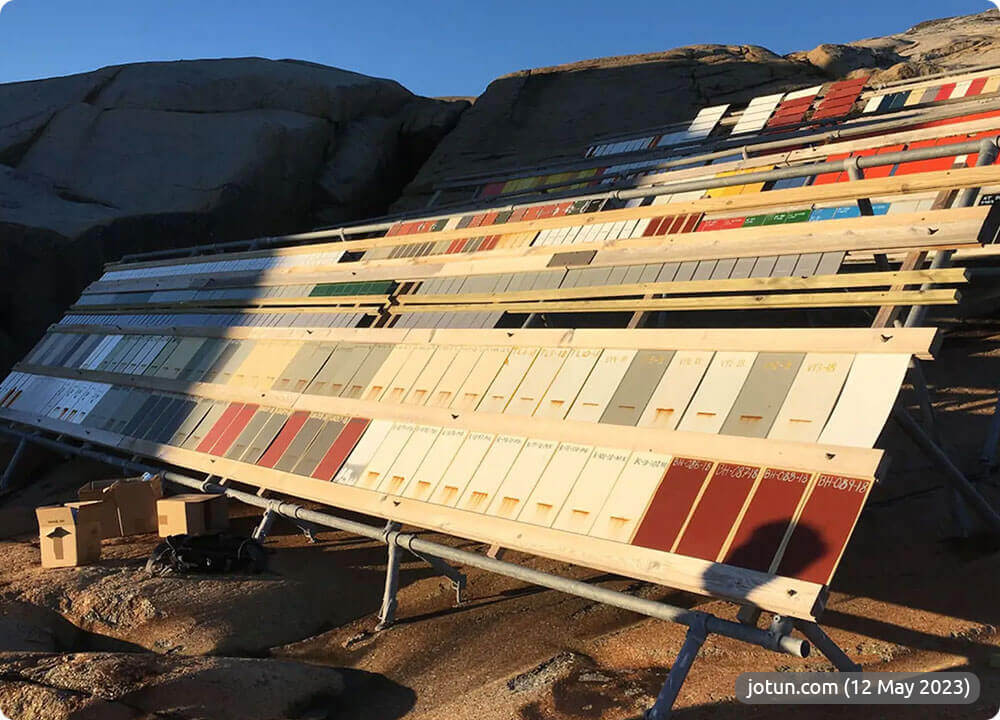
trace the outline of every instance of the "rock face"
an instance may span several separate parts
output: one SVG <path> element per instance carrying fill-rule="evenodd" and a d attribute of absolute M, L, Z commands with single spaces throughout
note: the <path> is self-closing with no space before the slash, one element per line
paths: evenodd
<path fill-rule="evenodd" d="M 0 268 L 6 280 L 0 286 L 0 367 L 6 367 L 24 352 L 99 271 L 101 264 L 127 252 L 277 234 L 384 212 L 469 103 L 443 102 L 415 96 L 397 83 L 309 63 L 251 58 L 128 65 L 70 77 L 0 86 Z"/>

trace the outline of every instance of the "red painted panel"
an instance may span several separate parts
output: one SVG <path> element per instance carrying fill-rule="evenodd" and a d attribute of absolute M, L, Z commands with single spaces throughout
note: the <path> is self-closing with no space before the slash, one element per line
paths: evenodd
<path fill-rule="evenodd" d="M 949 83 L 942 86 L 933 100 L 933 102 L 943 101 L 949 98 L 956 87 L 957 83 Z"/>
<path fill-rule="evenodd" d="M 482 225 L 491 225 L 495 223 L 498 216 L 500 212 L 491 212 L 486 214 L 483 220 Z"/>
<path fill-rule="evenodd" d="M 211 449 L 209 453 L 216 456 L 221 456 L 226 453 L 249 422 L 257 410 L 259 406 L 255 404 L 247 404 L 241 409 L 230 424 L 220 436 L 218 440 Z"/>
<path fill-rule="evenodd" d="M 557 205 L 546 205 L 539 208 L 538 218 L 546 218 L 554 216 L 556 213 Z"/>
<path fill-rule="evenodd" d="M 683 233 L 689 233 L 695 230 L 704 215 L 701 213 L 693 213 L 687 216 L 688 218 L 680 232 Z"/>
<path fill-rule="evenodd" d="M 983 78 L 978 78 L 972 81 L 964 97 L 971 97 L 980 95 L 982 91 L 989 79 L 988 77 L 981 77 Z"/>
<path fill-rule="evenodd" d="M 489 250 L 493 249 L 498 243 L 501 236 L 497 235 L 488 236 L 483 242 L 478 249 L 478 251 L 482 251 Z"/>
<path fill-rule="evenodd" d="M 566 215 L 569 209 L 573 206 L 574 202 L 564 202 L 557 205 L 556 216 L 562 216 Z"/>
<path fill-rule="evenodd" d="M 670 226 L 669 231 L 668 229 L 667 234 L 676 234 L 681 232 L 687 221 L 688 217 L 687 215 L 678 215 Z"/>
<path fill-rule="evenodd" d="M 488 184 L 482 187 L 480 194 L 481 197 L 496 197 L 502 193 L 505 182 L 497 182 Z"/>
<path fill-rule="evenodd" d="M 742 228 L 746 218 L 745 216 L 717 219 L 704 220 L 697 226 L 697 231 L 724 230 Z"/>
<path fill-rule="evenodd" d="M 658 218 L 652 218 L 644 231 L 642 236 L 645 237 L 656 235 L 661 223 L 669 218 L 665 217 L 660 217 Z"/>
<path fill-rule="evenodd" d="M 364 432 L 371 420 L 359 417 L 351 419 L 341 431 L 321 461 L 312 475 L 313 478 L 329 481 L 333 478 Z"/>
<path fill-rule="evenodd" d="M 708 484 L 677 547 L 676 553 L 712 561 L 717 558 L 747 498 L 760 471 L 760 467 L 726 463 L 720 463 Z"/>
<path fill-rule="evenodd" d="M 386 237 L 396 235 L 400 233 L 401 223 L 397 223 L 392 225 L 389 229 L 385 234 Z"/>
<path fill-rule="evenodd" d="M 816 176 L 812 184 L 817 185 L 831 184 L 840 181 L 842 177 L 846 180 L 846 173 L 842 171 L 836 172 L 826 173 Z M 845 153 L 828 156 L 826 162 L 833 162 L 843 160 L 849 157 L 851 153 Z"/>
<path fill-rule="evenodd" d="M 795 512 L 811 478 L 809 473 L 768 468 L 763 475 L 724 559 L 725 564 L 767 572 L 791 523 Z"/>
<path fill-rule="evenodd" d="M 670 215 L 662 218 L 658 228 L 655 234 L 658 236 L 666 235 L 671 227 L 676 222 L 677 216 Z"/>
<path fill-rule="evenodd" d="M 196 449 L 197 452 L 208 452 L 214 445 L 225 430 L 232 422 L 243 407 L 242 403 L 232 403 L 225 410 L 210 430 L 206 433 L 201 442 Z"/>
<path fill-rule="evenodd" d="M 525 209 L 523 220 L 527 221 L 537 219 L 540 210 L 540 206 L 533 206 Z"/>
<path fill-rule="evenodd" d="M 670 552 L 678 535 L 705 480 L 714 465 L 711 461 L 680 458 L 675 458 L 666 472 L 640 524 L 632 543 L 634 545 Z"/>
<path fill-rule="evenodd" d="M 256 464 L 259 466 L 271 468 L 275 465 L 286 450 L 309 416 L 309 412 L 300 411 L 292 413 L 277 436 Z"/>
<path fill-rule="evenodd" d="M 526 212 L 526 208 L 519 208 L 514 210 L 508 222 L 517 222 L 523 220 Z"/>
<path fill-rule="evenodd" d="M 909 129 L 921 129 L 977 120 L 990 118 L 1000 116 L 1000 110 L 994 110 L 970 115 L 923 123 L 914 126 Z"/>
<path fill-rule="evenodd" d="M 483 214 L 474 216 L 467 227 L 480 227 L 484 222 L 486 216 Z"/>
<path fill-rule="evenodd" d="M 872 483 L 871 479 L 861 479 L 827 475 L 820 475 L 792 534 L 778 568 L 777 574 L 816 583 L 827 584 L 837 566 Z"/>
<path fill-rule="evenodd" d="M 460 252 L 465 243 L 465 239 L 457 239 L 452 242 L 446 250 L 446 254 L 452 254 Z"/>
<path fill-rule="evenodd" d="M 900 164 L 894 173 L 896 176 L 951 169 L 955 163 L 955 156 L 946 156 L 946 157 Z M 911 143 L 908 149 L 945 145 L 966 140 L 966 137 L 951 137 L 934 140 L 930 140 Z"/>

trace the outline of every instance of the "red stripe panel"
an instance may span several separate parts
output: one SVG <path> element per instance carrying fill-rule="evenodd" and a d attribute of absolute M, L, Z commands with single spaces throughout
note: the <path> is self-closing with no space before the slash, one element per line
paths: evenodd
<path fill-rule="evenodd" d="M 762 468 L 738 464 L 720 463 L 708 484 L 677 547 L 676 553 L 712 561 L 716 560 Z"/>
<path fill-rule="evenodd" d="M 693 213 L 689 215 L 687 220 L 680 232 L 683 233 L 689 233 L 695 230 L 703 216 L 703 213 Z"/>
<path fill-rule="evenodd" d="M 909 129 L 915 130 L 946 125 L 996 117 L 1000 116 L 1000 110 L 993 110 L 980 113 L 964 116 L 929 122 L 916 125 Z"/>
<path fill-rule="evenodd" d="M 480 194 L 481 197 L 494 197 L 501 194 L 505 183 L 501 182 L 497 182 L 488 184 L 482 187 Z"/>
<path fill-rule="evenodd" d="M 267 450 L 256 464 L 262 467 L 273 468 L 308 418 L 310 413 L 303 411 L 293 412 Z"/>
<path fill-rule="evenodd" d="M 677 216 L 670 215 L 662 218 L 658 228 L 655 234 L 658 236 L 666 235 L 674 223 L 676 222 Z"/>
<path fill-rule="evenodd" d="M 791 522 L 795 512 L 811 478 L 809 473 L 768 468 L 763 475 L 724 559 L 724 563 L 767 573 Z"/>
<path fill-rule="evenodd" d="M 543 206 L 539 209 L 538 218 L 546 218 L 554 216 L 556 214 L 557 206 L 555 205 L 547 205 Z"/>
<path fill-rule="evenodd" d="M 541 209 L 540 206 L 531 206 L 533 207 L 526 208 L 523 216 L 523 220 L 527 221 L 537 219 L 539 213 Z"/>
<path fill-rule="evenodd" d="M 565 202 L 557 205 L 557 210 L 555 214 L 558 216 L 562 216 L 566 215 L 568 210 L 573 206 L 574 202 Z"/>
<path fill-rule="evenodd" d="M 649 222 L 642 235 L 644 237 L 656 235 L 660 225 L 664 221 L 668 219 L 667 217 L 661 217 L 657 218 L 652 218 Z"/>
<path fill-rule="evenodd" d="M 983 78 L 978 78 L 972 81 L 964 97 L 972 97 L 980 94 L 988 81 L 989 77 L 981 77 Z"/>
<path fill-rule="evenodd" d="M 446 254 L 451 254 L 459 252 L 465 241 L 464 239 L 457 239 L 452 242 L 446 250 Z"/>
<path fill-rule="evenodd" d="M 341 431 L 311 476 L 321 480 L 328 481 L 332 479 L 354 447 L 369 424 L 370 420 L 365 418 L 352 418 Z"/>
<path fill-rule="evenodd" d="M 680 458 L 675 458 L 666 472 L 646 511 L 632 542 L 635 545 L 670 552 L 675 541 L 705 480 L 714 464 L 710 461 Z"/>
<path fill-rule="evenodd" d="M 385 234 L 386 237 L 395 235 L 400 233 L 401 223 L 397 223 L 392 225 L 389 229 Z"/>
<path fill-rule="evenodd" d="M 796 525 L 777 570 L 777 574 L 826 585 L 836 568 L 872 484 L 871 480 L 828 475 L 820 475 Z"/>
<path fill-rule="evenodd" d="M 229 449 L 249 422 L 259 407 L 258 405 L 251 405 L 247 404 L 242 408 L 230 424 L 221 435 L 209 453 L 216 456 L 223 456 Z"/>
<path fill-rule="evenodd" d="M 494 224 L 500 212 L 491 212 L 487 213 L 483 220 L 482 225 L 490 225 Z"/>
<path fill-rule="evenodd" d="M 957 83 L 949 83 L 942 86 L 933 101 L 936 102 L 945 100 L 949 98 L 956 87 Z"/>
<path fill-rule="evenodd" d="M 676 234 L 681 232 L 687 221 L 688 217 L 687 215 L 678 215 L 670 226 L 669 231 L 668 229 L 667 234 Z"/>
<path fill-rule="evenodd" d="M 240 403 L 232 403 L 225 410 L 210 430 L 206 433 L 201 442 L 196 449 L 197 452 L 208 452 L 218 440 L 227 427 L 231 424 L 239 412 L 244 406 Z"/>

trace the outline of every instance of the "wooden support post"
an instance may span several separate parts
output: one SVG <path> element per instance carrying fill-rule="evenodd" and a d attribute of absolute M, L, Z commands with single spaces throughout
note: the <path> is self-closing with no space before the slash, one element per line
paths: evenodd
<path fill-rule="evenodd" d="M 880 307 L 872 324 L 871 327 L 875 328 L 888 327 L 893 326 L 900 312 L 900 306 L 896 305 L 889 305 Z M 909 271 L 919 269 L 925 262 L 927 255 L 927 251 L 911 251 L 905 256 L 899 271 Z M 891 291 L 901 291 L 906 289 L 907 285 L 895 285 L 891 287 Z"/>

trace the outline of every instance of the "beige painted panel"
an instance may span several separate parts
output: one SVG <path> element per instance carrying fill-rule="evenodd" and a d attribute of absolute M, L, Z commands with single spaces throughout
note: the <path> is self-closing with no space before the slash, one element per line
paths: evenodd
<path fill-rule="evenodd" d="M 464 491 L 473 475 L 479 467 L 490 448 L 496 435 L 490 433 L 478 432 L 469 432 L 436 488 L 431 495 L 430 502 L 454 507 Z"/>
<path fill-rule="evenodd" d="M 257 369 L 257 375 L 252 385 L 258 389 L 268 390 L 273 386 L 282 373 L 302 347 L 303 343 L 279 343 L 274 346 Z"/>
<path fill-rule="evenodd" d="M 513 348 L 510 352 L 496 376 L 476 409 L 481 412 L 503 413 L 517 388 L 533 366 L 532 363 L 539 352 L 538 348 Z"/>
<path fill-rule="evenodd" d="M 873 446 L 886 422 L 896 399 L 911 356 L 904 354 L 870 355 L 863 354 L 855 358 L 836 406 L 818 439 L 821 443 L 869 448 Z"/>
<path fill-rule="evenodd" d="M 478 512 L 485 512 L 492 496 L 500 486 L 524 445 L 526 437 L 498 434 L 458 501 L 457 508 Z"/>
<path fill-rule="evenodd" d="M 565 417 L 601 355 L 601 349 L 575 349 L 568 356 L 546 392 L 534 413 L 534 417 L 560 419 Z"/>
<path fill-rule="evenodd" d="M 483 349 L 477 346 L 461 346 L 439 381 L 430 393 L 430 397 L 425 404 L 431 407 L 450 407 L 457 397 L 460 389 L 466 381 L 482 355 Z"/>
<path fill-rule="evenodd" d="M 410 390 L 403 401 L 405 404 L 424 405 L 431 399 L 434 390 L 442 380 L 452 362 L 456 360 L 461 348 L 452 346 L 435 347 L 433 353 L 414 381 Z"/>
<path fill-rule="evenodd" d="M 403 490 L 402 496 L 416 500 L 427 501 L 431 496 L 454 459 L 469 432 L 461 429 L 447 428 L 442 430 L 436 439 L 419 467 Z"/>
<path fill-rule="evenodd" d="M 473 410 L 478 406 L 487 390 L 502 368 L 510 349 L 505 347 L 491 347 L 483 350 L 476 363 L 463 383 L 456 393 L 450 407 L 459 410 Z"/>
<path fill-rule="evenodd" d="M 630 452 L 617 449 L 599 447 L 595 449 L 575 482 L 553 524 L 554 528 L 582 534 L 589 533 L 597 518 L 600 511 L 629 459 Z"/>
<path fill-rule="evenodd" d="M 392 421 L 382 420 L 373 420 L 369 425 L 342 467 L 334 478 L 332 482 L 348 485 L 356 485 L 384 439 L 393 426 Z"/>
<path fill-rule="evenodd" d="M 641 427 L 655 427 L 672 430 L 676 428 L 710 364 L 714 353 L 710 351 L 677 351 L 652 396 L 637 425 Z"/>
<path fill-rule="evenodd" d="M 580 391 L 566 419 L 579 421 L 598 422 L 636 353 L 634 350 L 605 349 Z"/>
<path fill-rule="evenodd" d="M 528 440 L 525 444 L 504 480 L 491 499 L 486 514 L 513 519 L 519 514 L 525 502 L 534 488 L 556 450 L 559 442 L 551 441 Z"/>
<path fill-rule="evenodd" d="M 570 354 L 570 350 L 565 348 L 544 348 L 539 352 L 526 375 L 514 393 L 504 412 L 508 414 L 529 416 L 534 414 L 557 374 Z"/>
<path fill-rule="evenodd" d="M 756 357 L 756 352 L 718 352 L 712 360 L 702 382 L 678 425 L 678 430 L 707 433 L 718 433 L 735 401 Z"/>
<path fill-rule="evenodd" d="M 642 452 L 634 452 L 630 458 L 599 512 L 595 521 L 588 534 L 592 536 L 624 543 L 631 542 L 651 500 L 667 470 L 672 459 L 670 455 Z"/>
<path fill-rule="evenodd" d="M 571 443 L 561 443 L 530 495 L 517 520 L 538 525 L 551 526 L 555 519 L 572 487 L 574 480 L 580 473 L 590 457 L 593 450 L 593 446 Z"/>
<path fill-rule="evenodd" d="M 410 358 L 417 346 L 413 344 L 402 343 L 393 347 L 383 363 L 375 373 L 362 392 L 360 399 L 367 400 L 376 400 L 380 399 L 394 379 Z"/>
<path fill-rule="evenodd" d="M 402 403 L 410 392 L 414 384 L 435 352 L 435 345 L 418 345 L 413 348 L 411 353 L 390 383 L 379 400 L 383 402 Z"/>
<path fill-rule="evenodd" d="M 437 437 L 441 431 L 441 427 L 418 425 L 415 429 L 382 479 L 377 488 L 379 491 L 394 495 L 400 495 L 420 466 Z"/>
<path fill-rule="evenodd" d="M 414 423 L 395 423 L 386 435 L 356 483 L 357 487 L 376 490 L 417 427 Z"/>
<path fill-rule="evenodd" d="M 256 387 L 259 382 L 262 373 L 269 363 L 269 356 L 273 353 L 278 351 L 278 343 L 265 341 L 261 341 L 256 343 L 253 349 L 240 365 L 236 368 L 232 375 L 232 379 L 227 382 L 239 386 Z"/>
<path fill-rule="evenodd" d="M 809 353 L 805 357 L 771 429 L 767 438 L 806 442 L 816 442 L 838 398 L 855 356 L 845 353 Z"/>

